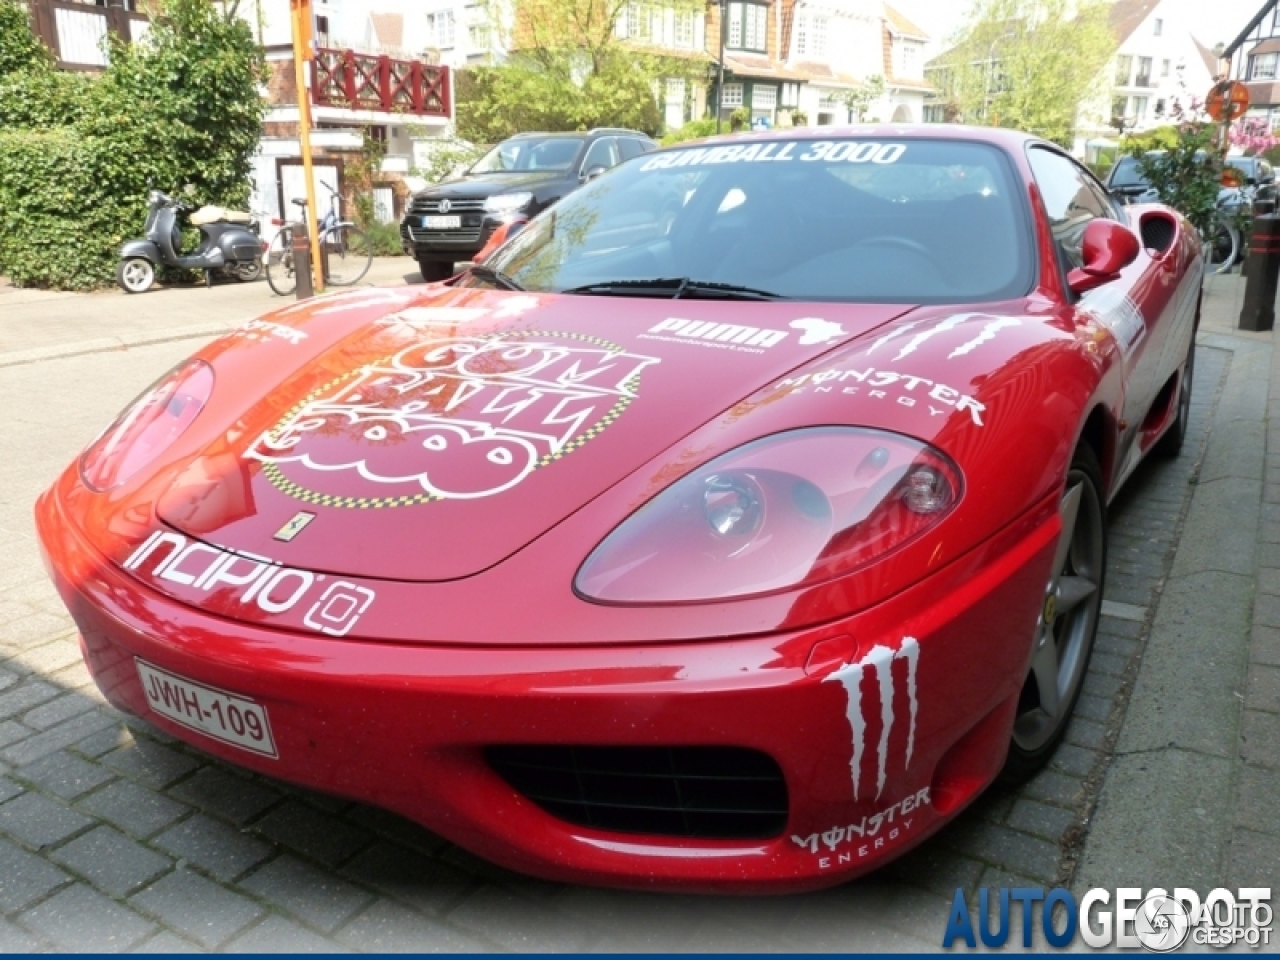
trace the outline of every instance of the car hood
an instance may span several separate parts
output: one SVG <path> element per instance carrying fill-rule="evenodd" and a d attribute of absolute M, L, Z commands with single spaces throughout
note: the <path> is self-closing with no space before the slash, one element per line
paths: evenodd
<path fill-rule="evenodd" d="M 420 192 L 415 196 L 425 199 L 448 198 L 452 200 L 486 198 L 495 194 L 525 190 L 534 190 L 545 185 L 563 180 L 569 176 L 568 171 L 553 171 L 549 170 L 470 175 L 458 180 L 434 185 Z"/>
<path fill-rule="evenodd" d="M 531 294 L 438 287 L 357 323 L 269 382 L 253 381 L 254 402 L 237 409 L 233 424 L 184 467 L 158 505 L 161 518 L 170 526 L 224 548 L 271 557 L 279 563 L 352 576 L 420 581 L 466 578 L 502 561 L 664 450 L 785 373 L 912 309 L 911 305 L 796 304 L 784 302 L 682 301 Z M 220 389 L 239 389 L 232 356 L 267 347 L 239 344 L 214 361 Z"/>

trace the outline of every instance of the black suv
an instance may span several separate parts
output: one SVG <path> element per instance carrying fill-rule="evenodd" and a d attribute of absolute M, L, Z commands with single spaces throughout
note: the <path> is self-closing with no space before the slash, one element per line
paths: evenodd
<path fill-rule="evenodd" d="M 532 217 L 581 185 L 621 162 L 657 148 L 657 144 L 644 134 L 624 129 L 600 128 L 585 132 L 563 133 L 521 133 L 499 144 L 474 163 L 462 177 L 428 187 L 414 195 L 400 224 L 403 251 L 417 259 L 425 281 L 440 281 L 452 275 L 455 263 L 470 260 L 485 244 L 496 227 L 517 216 Z"/>

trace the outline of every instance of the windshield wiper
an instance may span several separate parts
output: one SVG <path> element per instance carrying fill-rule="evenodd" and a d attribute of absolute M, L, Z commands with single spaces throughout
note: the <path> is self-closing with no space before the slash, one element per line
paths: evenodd
<path fill-rule="evenodd" d="M 512 278 L 499 270 L 482 264 L 475 264 L 469 269 L 470 274 L 493 283 L 501 289 L 513 291 L 522 291 L 526 289 Z"/>
<path fill-rule="evenodd" d="M 559 291 L 564 294 L 587 295 L 647 296 L 667 296 L 671 298 L 771 301 L 788 299 L 786 297 L 769 291 L 733 284 L 693 280 L 687 277 L 672 277 L 641 280 L 623 280 L 599 282 Z"/>

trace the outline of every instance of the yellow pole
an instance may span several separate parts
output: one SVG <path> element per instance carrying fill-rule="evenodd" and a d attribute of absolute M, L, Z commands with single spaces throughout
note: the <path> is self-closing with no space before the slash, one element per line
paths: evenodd
<path fill-rule="evenodd" d="M 320 246 L 317 227 L 317 198 L 314 185 L 312 156 L 310 140 L 311 120 L 310 94 L 306 80 L 306 61 L 312 59 L 313 53 L 311 45 L 312 25 L 311 0 L 291 0 L 293 51 L 299 113 L 300 144 L 303 163 L 307 204 L 306 222 L 311 252 L 314 291 L 319 294 L 324 288 L 323 267 L 320 257 Z"/>

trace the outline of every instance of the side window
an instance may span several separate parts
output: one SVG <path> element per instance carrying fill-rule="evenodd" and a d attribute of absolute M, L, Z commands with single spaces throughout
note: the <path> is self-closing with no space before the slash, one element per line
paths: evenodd
<path fill-rule="evenodd" d="M 651 142 L 632 137 L 623 137 L 618 140 L 621 153 L 621 160 L 626 161 L 654 149 L 656 145 Z"/>
<path fill-rule="evenodd" d="M 1045 208 L 1054 237 L 1069 269 L 1082 267 L 1083 263 L 1081 248 L 1084 231 L 1090 221 L 1099 218 L 1116 219 L 1111 205 L 1091 177 L 1066 156 L 1047 149 L 1033 147 L 1029 152 L 1029 159 Z"/>
<path fill-rule="evenodd" d="M 601 166 L 611 168 L 618 163 L 617 142 L 614 137 L 605 137 L 592 144 L 581 166 L 581 172 L 584 173 L 594 167 Z"/>

